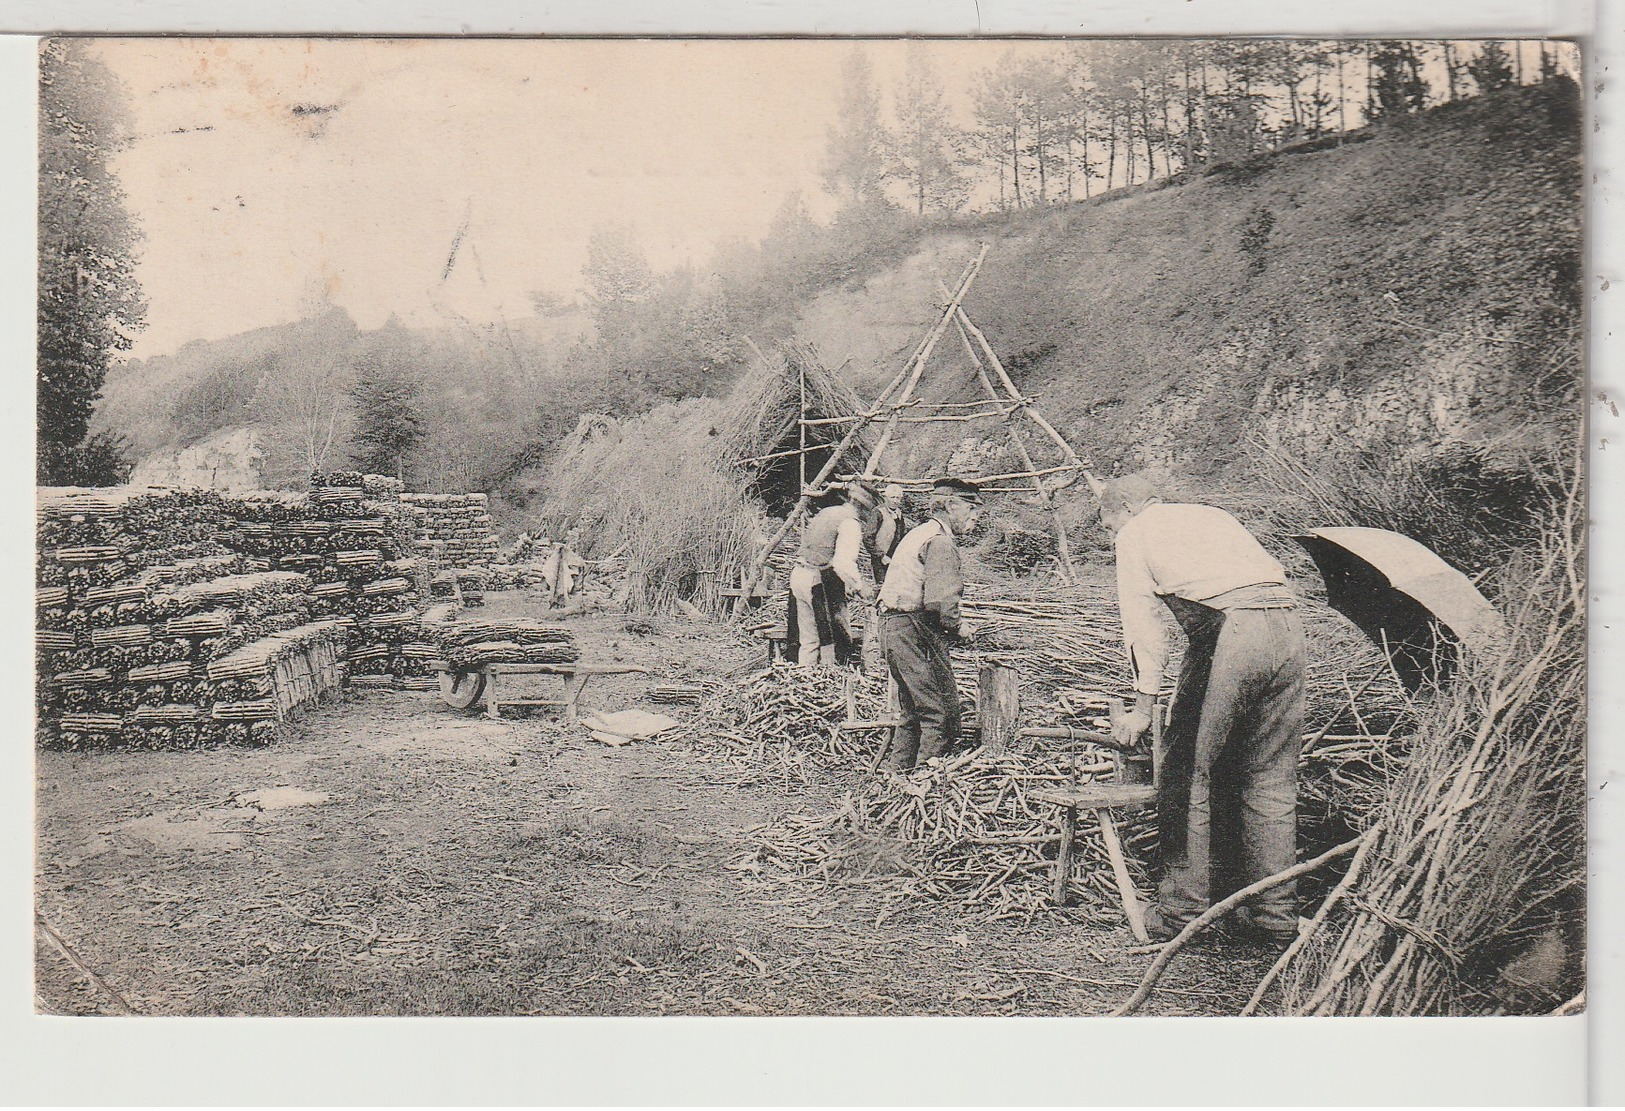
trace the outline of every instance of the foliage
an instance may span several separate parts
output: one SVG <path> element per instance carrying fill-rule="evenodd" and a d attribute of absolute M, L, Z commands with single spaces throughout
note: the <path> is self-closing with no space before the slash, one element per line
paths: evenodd
<path fill-rule="evenodd" d="M 1371 46 L 1370 60 L 1376 74 L 1368 93 L 1367 116 L 1373 120 L 1405 115 L 1420 111 L 1426 104 L 1427 86 L 1422 76 L 1420 63 L 1414 45 L 1397 41 L 1387 41 Z"/>
<path fill-rule="evenodd" d="M 1474 79 L 1481 93 L 1491 93 L 1507 87 L 1513 83 L 1514 73 L 1511 62 L 1505 51 L 1498 42 L 1490 41 L 1485 43 L 1478 55 L 1465 63 L 1465 70 Z"/>
<path fill-rule="evenodd" d="M 108 164 L 129 139 L 129 126 L 117 80 L 94 55 L 88 41 L 55 39 L 41 45 L 39 118 L 40 132 L 37 373 L 38 480 L 58 484 L 67 478 L 56 466 L 72 467 L 73 448 L 84 440 L 113 355 L 129 347 L 131 334 L 142 326 L 145 310 L 133 272 L 140 235 L 125 207 L 124 194 Z"/>
<path fill-rule="evenodd" d="M 52 476 L 51 485 L 90 487 L 119 486 L 129 481 L 134 466 L 128 440 L 123 436 L 104 430 L 92 434 L 76 445 L 65 445 L 57 442 L 41 441 L 38 448 L 40 457 L 39 466 L 41 473 Z"/>
<path fill-rule="evenodd" d="M 351 393 L 356 412 L 351 457 L 355 466 L 363 472 L 393 476 L 405 481 L 408 455 L 424 436 L 418 383 L 374 357 L 361 367 Z"/>
<path fill-rule="evenodd" d="M 830 126 L 822 172 L 824 187 L 847 207 L 865 208 L 884 202 L 882 187 L 886 177 L 886 153 L 889 143 L 887 132 L 880 120 L 880 97 L 868 56 L 861 46 L 855 46 L 842 63 L 836 122 Z"/>
<path fill-rule="evenodd" d="M 906 185 L 917 216 L 924 216 L 928 211 L 953 213 L 965 205 L 970 185 L 962 169 L 964 140 L 960 129 L 953 123 L 942 83 L 919 44 L 910 44 L 903 84 L 894 101 L 898 125 L 891 143 L 891 175 Z"/>

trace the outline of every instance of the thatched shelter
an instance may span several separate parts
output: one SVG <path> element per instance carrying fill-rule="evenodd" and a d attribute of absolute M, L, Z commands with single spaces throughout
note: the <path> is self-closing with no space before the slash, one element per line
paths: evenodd
<path fill-rule="evenodd" d="M 803 480 L 815 477 L 865 406 L 856 393 L 823 363 L 812 345 L 791 341 L 782 346 L 776 359 L 759 361 L 737 384 L 727 400 L 727 411 L 715 441 L 719 460 L 737 469 L 744 478 L 747 492 L 775 516 L 782 517 L 793 509 L 802 492 Z M 877 434 L 867 428 L 848 446 L 836 472 L 861 471 Z M 802 427 L 802 419 L 825 422 Z"/>
<path fill-rule="evenodd" d="M 583 554 L 590 559 L 622 558 L 634 572 L 632 604 L 665 611 L 679 599 L 721 615 L 718 589 L 738 583 L 771 530 L 769 518 L 792 510 L 801 493 L 802 416 L 832 422 L 807 427 L 807 477 L 816 474 L 863 406 L 856 394 L 824 366 L 810 345 L 792 343 L 752 365 L 725 399 L 690 399 L 663 405 L 611 428 L 578 429 L 549 467 L 538 530 L 551 536 L 579 527 Z M 839 469 L 861 469 L 873 437 L 856 437 Z"/>

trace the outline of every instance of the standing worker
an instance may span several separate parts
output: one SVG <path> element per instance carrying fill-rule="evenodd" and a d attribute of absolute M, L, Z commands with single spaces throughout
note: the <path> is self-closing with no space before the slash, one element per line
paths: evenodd
<path fill-rule="evenodd" d="M 1160 879 L 1156 904 L 1147 920 L 1148 931 L 1165 941 L 1211 905 L 1217 876 L 1229 891 L 1283 871 L 1296 863 L 1296 778 L 1304 708 L 1306 646 L 1303 626 L 1282 567 L 1235 518 L 1218 507 L 1162 502 L 1154 482 L 1137 474 L 1110 482 L 1101 494 L 1101 520 L 1115 535 L 1119 605 L 1136 691 L 1136 707 L 1113 728 L 1120 743 L 1137 743 L 1150 726 L 1169 653 L 1157 606 L 1160 598 L 1180 625 L 1188 642 L 1157 767 Z M 1256 897 L 1236 915 L 1258 938 L 1283 949 L 1297 934 L 1294 886 L 1286 883 Z"/>
<path fill-rule="evenodd" d="M 919 761 L 942 755 L 958 737 L 960 722 L 958 693 L 949 659 L 948 644 L 966 639 L 972 630 L 960 617 L 964 583 L 954 537 L 966 535 L 975 525 L 980 496 L 975 484 L 952 477 L 936 480 L 931 497 L 932 517 L 907 533 L 894 552 L 880 595 L 880 616 L 886 659 L 897 688 L 902 720 L 893 733 L 887 756 L 887 769 L 906 774 Z"/>
<path fill-rule="evenodd" d="M 887 569 L 898 546 L 909 529 L 903 506 L 904 492 L 902 487 L 894 483 L 886 486 L 883 491 L 872 534 L 867 536 L 874 582 L 883 583 Z"/>
<path fill-rule="evenodd" d="M 805 526 L 796 562 L 789 575 L 790 603 L 787 609 L 787 644 L 796 644 L 796 662 L 803 666 L 848 664 L 859 657 L 847 610 L 847 591 L 859 593 L 867 603 L 873 599 L 872 589 L 864 582 L 857 561 L 862 550 L 866 517 L 874 511 L 875 497 L 872 488 L 856 480 L 846 486 L 845 500 L 820 510 Z"/>

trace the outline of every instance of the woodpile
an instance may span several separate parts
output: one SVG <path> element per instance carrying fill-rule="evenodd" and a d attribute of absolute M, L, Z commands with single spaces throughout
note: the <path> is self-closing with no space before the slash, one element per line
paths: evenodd
<path fill-rule="evenodd" d="M 1457 677 L 1433 694 L 1367 821 L 1365 833 L 1347 872 L 1315 914 L 1312 927 L 1260 985 L 1247 1009 L 1255 1009 L 1281 972 L 1283 1013 L 1357 1015 L 1550 1014 L 1584 990 L 1586 630 L 1583 502 L 1576 488 L 1549 516 L 1539 550 L 1515 561 L 1497 585 L 1510 636 L 1498 656 L 1466 661 Z"/>
<path fill-rule="evenodd" d="M 233 504 L 211 493 L 123 488 L 110 490 L 41 492 L 38 516 L 37 706 L 41 742 L 74 748 L 114 745 L 155 748 L 269 741 L 280 716 L 337 686 L 345 632 L 337 623 L 314 621 L 310 576 L 300 572 L 262 570 L 252 559 L 223 545 L 233 519 Z M 296 656 L 320 662 L 299 684 L 278 685 L 277 668 Z M 253 671 L 243 662 L 257 654 L 269 665 Z"/>
<path fill-rule="evenodd" d="M 237 526 L 224 537 L 227 544 L 273 568 L 299 570 L 312 581 L 310 604 L 312 617 L 344 620 L 349 633 L 348 678 L 368 680 L 364 685 L 386 687 L 426 675 L 422 662 L 402 649 L 422 638 L 418 617 L 426 584 L 424 571 L 413 546 L 413 517 L 400 498 L 397 480 L 339 472 L 313 475 L 313 488 L 308 495 L 269 492 L 240 495 L 231 499 L 230 510 Z"/>
<path fill-rule="evenodd" d="M 752 834 L 752 853 L 740 863 L 777 868 L 797 877 L 835 881 L 858 878 L 901 903 L 927 898 L 955 902 L 992 920 L 1029 919 L 1053 909 L 1054 871 L 1059 838 L 1055 809 L 1031 800 L 1033 790 L 1111 779 L 1112 767 L 1105 750 L 1085 746 L 1072 753 L 1009 753 L 996 757 L 977 751 L 932 761 L 909 777 L 886 776 L 868 780 L 844 794 L 836 810 L 818 817 L 796 817 Z M 1090 911 L 1106 914 L 1117 901 L 1109 860 L 1096 828 L 1081 833 L 1075 847 L 1070 889 L 1083 892 Z M 1148 813 L 1129 816 L 1119 828 L 1128 846 L 1144 851 L 1155 839 Z"/>
<path fill-rule="evenodd" d="M 439 652 L 435 667 L 444 666 L 451 670 L 473 670 L 490 663 L 572 663 L 581 657 L 573 632 L 564 627 L 519 620 L 499 621 L 451 621 L 425 626 Z"/>
<path fill-rule="evenodd" d="M 852 733 L 835 728 L 847 718 L 848 683 L 859 719 L 872 720 L 885 712 L 885 681 L 835 668 L 802 668 L 782 663 L 774 665 L 733 686 L 717 690 L 697 719 L 710 723 L 693 737 L 702 747 L 734 767 L 743 782 L 768 780 L 792 791 L 866 769 L 880 740 L 878 733 Z"/>
<path fill-rule="evenodd" d="M 497 561 L 501 545 L 492 530 L 493 520 L 490 514 L 487 495 L 483 493 L 453 494 L 405 493 L 400 498 L 412 511 L 414 518 L 414 544 L 420 555 L 438 570 L 481 566 Z"/>

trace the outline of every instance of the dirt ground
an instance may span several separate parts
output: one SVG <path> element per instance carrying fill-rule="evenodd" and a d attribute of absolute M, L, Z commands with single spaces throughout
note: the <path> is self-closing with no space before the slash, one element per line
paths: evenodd
<path fill-rule="evenodd" d="M 81 967 L 43 929 L 36 932 L 37 1006 L 43 1013 L 120 1014 L 115 992 L 138 1013 L 172 1015 L 1092 1015 L 1107 1012 L 1130 992 L 1152 957 L 1125 953 L 1133 941 L 1122 922 L 1088 925 L 1063 916 L 990 924 L 954 906 L 928 902 L 887 917 L 863 882 L 810 883 L 734 869 L 745 832 L 789 814 L 826 812 L 838 790 L 787 791 L 748 781 L 680 736 L 609 748 L 544 713 L 502 722 L 445 706 L 434 693 L 364 692 L 303 716 L 288 738 L 269 748 L 166 753 L 38 753 L 37 909 Z M 670 621 L 637 633 L 618 615 L 573 620 L 585 657 L 639 664 L 651 673 L 594 679 L 584 701 L 602 709 L 647 708 L 692 721 L 696 707 L 651 705 L 643 696 L 653 684 L 736 669 L 758 651 L 723 628 Z M 1143 1014 L 1236 1014 L 1270 957 L 1219 935 L 1179 955 Z M 541 616 L 525 593 L 494 595 L 484 615 Z"/>

